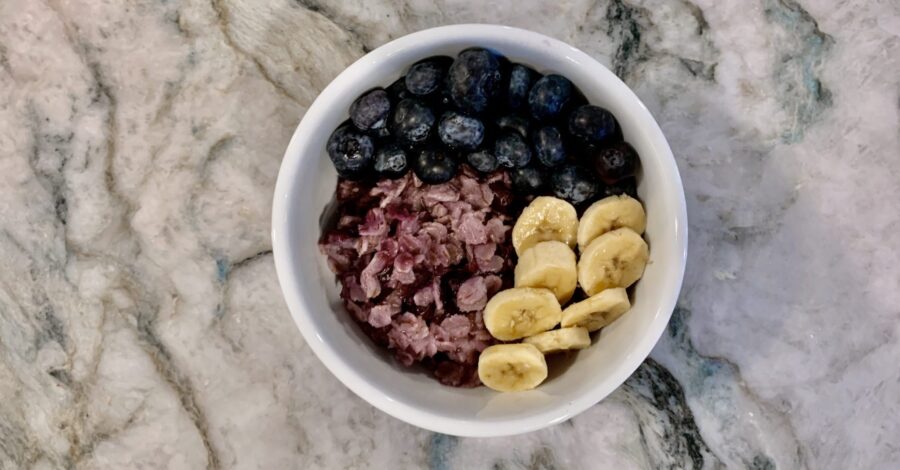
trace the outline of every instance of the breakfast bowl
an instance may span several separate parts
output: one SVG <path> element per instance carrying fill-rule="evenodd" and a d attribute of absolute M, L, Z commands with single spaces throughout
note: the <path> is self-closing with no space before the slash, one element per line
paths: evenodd
<path fill-rule="evenodd" d="M 609 70 L 580 50 L 554 39 L 522 29 L 490 25 L 456 25 L 429 29 L 399 38 L 368 53 L 334 79 L 308 109 L 290 141 L 279 172 L 273 202 L 272 231 L 275 265 L 284 297 L 296 325 L 314 353 L 341 382 L 368 403 L 399 419 L 428 430 L 459 436 L 487 437 L 525 433 L 568 420 L 608 396 L 629 377 L 649 354 L 665 328 L 679 295 L 687 253 L 687 215 L 682 185 L 674 157 L 657 123 L 635 94 Z M 318 247 L 326 214 L 334 199 L 337 175 L 325 150 L 331 132 L 348 118 L 348 109 L 357 96 L 377 86 L 388 87 L 415 61 L 434 55 L 453 56 L 470 47 L 487 48 L 543 73 L 556 73 L 569 78 L 591 103 L 604 107 L 616 116 L 623 136 L 639 154 L 641 170 L 637 177 L 637 193 L 647 211 L 644 237 L 651 251 L 643 276 L 631 289 L 632 310 L 594 335 L 592 346 L 577 353 L 535 390 L 501 394 L 486 387 L 460 388 L 445 386 L 415 367 L 404 367 L 370 339 L 343 307 L 338 285 Z"/>

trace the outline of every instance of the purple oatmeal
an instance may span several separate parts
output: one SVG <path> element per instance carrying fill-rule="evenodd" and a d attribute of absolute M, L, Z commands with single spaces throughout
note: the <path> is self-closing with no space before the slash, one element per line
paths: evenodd
<path fill-rule="evenodd" d="M 347 310 L 375 343 L 390 350 L 402 365 L 411 366 L 417 363 L 431 371 L 440 382 L 452 386 L 471 387 L 480 385 L 477 371 L 478 357 L 482 350 L 495 342 L 482 321 L 483 308 L 490 297 L 501 289 L 511 287 L 516 257 L 510 241 L 511 184 L 508 174 L 502 171 L 483 176 L 465 166 L 455 177 L 443 184 L 426 185 L 411 172 L 397 179 L 384 179 L 374 182 L 339 180 L 336 192 L 337 204 L 336 224 L 323 233 L 319 246 L 341 287 L 341 297 Z"/>

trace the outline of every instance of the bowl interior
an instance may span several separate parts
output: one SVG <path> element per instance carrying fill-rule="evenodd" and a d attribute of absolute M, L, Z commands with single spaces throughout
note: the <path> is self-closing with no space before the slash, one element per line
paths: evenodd
<path fill-rule="evenodd" d="M 401 419 L 429 429 L 452 434 L 481 436 L 519 433 L 562 421 L 602 399 L 623 382 L 649 353 L 664 328 L 680 288 L 686 245 L 686 219 L 681 184 L 671 153 L 658 126 L 634 94 L 608 70 L 575 48 L 537 34 L 512 28 L 482 25 L 465 25 L 432 29 L 396 40 L 363 57 L 332 82 L 309 109 L 290 143 L 277 183 L 273 216 L 273 237 L 279 278 L 294 319 L 317 355 L 340 380 L 370 403 Z M 472 46 L 491 47 L 516 62 L 524 63 L 543 73 L 560 73 L 574 82 L 592 103 L 608 108 L 619 120 L 625 137 L 638 151 L 643 166 L 638 191 L 645 205 L 648 218 L 645 237 L 650 246 L 650 260 L 643 277 L 634 290 L 632 310 L 595 337 L 593 347 L 579 352 L 576 360 L 557 365 L 567 370 L 554 374 L 536 390 L 511 394 L 496 393 L 486 388 L 460 389 L 443 386 L 420 370 L 404 368 L 372 344 L 341 306 L 337 285 L 316 245 L 320 234 L 320 216 L 333 197 L 337 177 L 323 148 L 332 130 L 347 118 L 347 109 L 356 96 L 373 87 L 390 85 L 414 61 L 432 55 L 453 55 Z"/>

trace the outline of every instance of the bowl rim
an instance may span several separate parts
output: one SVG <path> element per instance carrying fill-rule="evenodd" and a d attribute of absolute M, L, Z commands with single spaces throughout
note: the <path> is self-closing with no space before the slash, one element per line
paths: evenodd
<path fill-rule="evenodd" d="M 566 421 L 602 400 L 622 384 L 649 355 L 662 334 L 676 305 L 682 285 L 687 256 L 688 238 L 687 214 L 683 186 L 674 156 L 660 127 L 649 111 L 631 89 L 606 67 L 586 53 L 564 42 L 533 31 L 508 26 L 487 24 L 457 24 L 426 29 L 397 38 L 371 51 L 346 68 L 326 86 L 309 107 L 294 131 L 279 169 L 273 199 L 271 232 L 276 272 L 283 296 L 293 319 L 304 339 L 324 366 L 349 389 L 368 403 L 393 417 L 427 430 L 459 436 L 476 437 L 505 436 L 526 433 Z M 287 256 L 278 256 L 291 250 L 287 227 L 293 176 L 298 173 L 304 161 L 300 152 L 307 132 L 332 103 L 331 96 L 341 83 L 355 81 L 359 71 L 375 60 L 450 37 L 482 37 L 511 34 L 524 36 L 553 48 L 561 48 L 582 66 L 590 66 L 610 82 L 614 92 L 624 94 L 626 100 L 634 102 L 642 122 L 646 122 L 667 179 L 671 180 L 676 198 L 675 233 L 678 263 L 673 290 L 659 294 L 657 315 L 630 355 L 618 365 L 608 379 L 597 384 L 593 389 L 553 409 L 532 416 L 487 422 L 441 415 L 394 400 L 358 375 L 343 359 L 340 352 L 323 340 L 302 296 L 294 286 L 301 282 L 300 273 Z"/>

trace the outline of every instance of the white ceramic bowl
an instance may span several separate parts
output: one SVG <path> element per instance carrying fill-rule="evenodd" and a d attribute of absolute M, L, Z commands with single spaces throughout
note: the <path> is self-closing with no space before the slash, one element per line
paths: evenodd
<path fill-rule="evenodd" d="M 318 96 L 299 124 L 285 153 L 275 189 L 272 223 L 274 257 L 281 287 L 293 318 L 310 347 L 330 371 L 351 390 L 376 407 L 404 421 L 426 429 L 459 436 L 497 436 L 523 433 L 565 421 L 595 404 L 624 382 L 648 355 L 664 329 L 678 298 L 685 265 L 687 244 L 687 218 L 682 185 L 673 155 L 657 123 L 632 91 L 609 70 L 584 53 L 560 41 L 522 29 L 489 25 L 456 25 L 430 29 L 399 38 L 367 54 L 345 70 Z M 650 262 L 636 287 L 632 310 L 600 333 L 590 348 L 580 351 L 569 367 L 532 391 L 509 394 L 498 393 L 486 388 L 460 389 L 444 386 L 420 370 L 401 367 L 368 339 L 342 307 L 334 277 L 317 248 L 320 215 L 334 194 L 336 174 L 323 148 L 332 130 L 347 118 L 348 107 L 359 94 L 375 86 L 388 86 L 418 59 L 433 55 L 451 55 L 474 45 L 495 49 L 511 60 L 527 64 L 541 72 L 563 74 L 578 86 L 592 103 L 609 109 L 618 119 L 627 141 L 640 153 L 642 168 L 638 190 L 648 214 L 646 237 L 650 247 Z"/>

